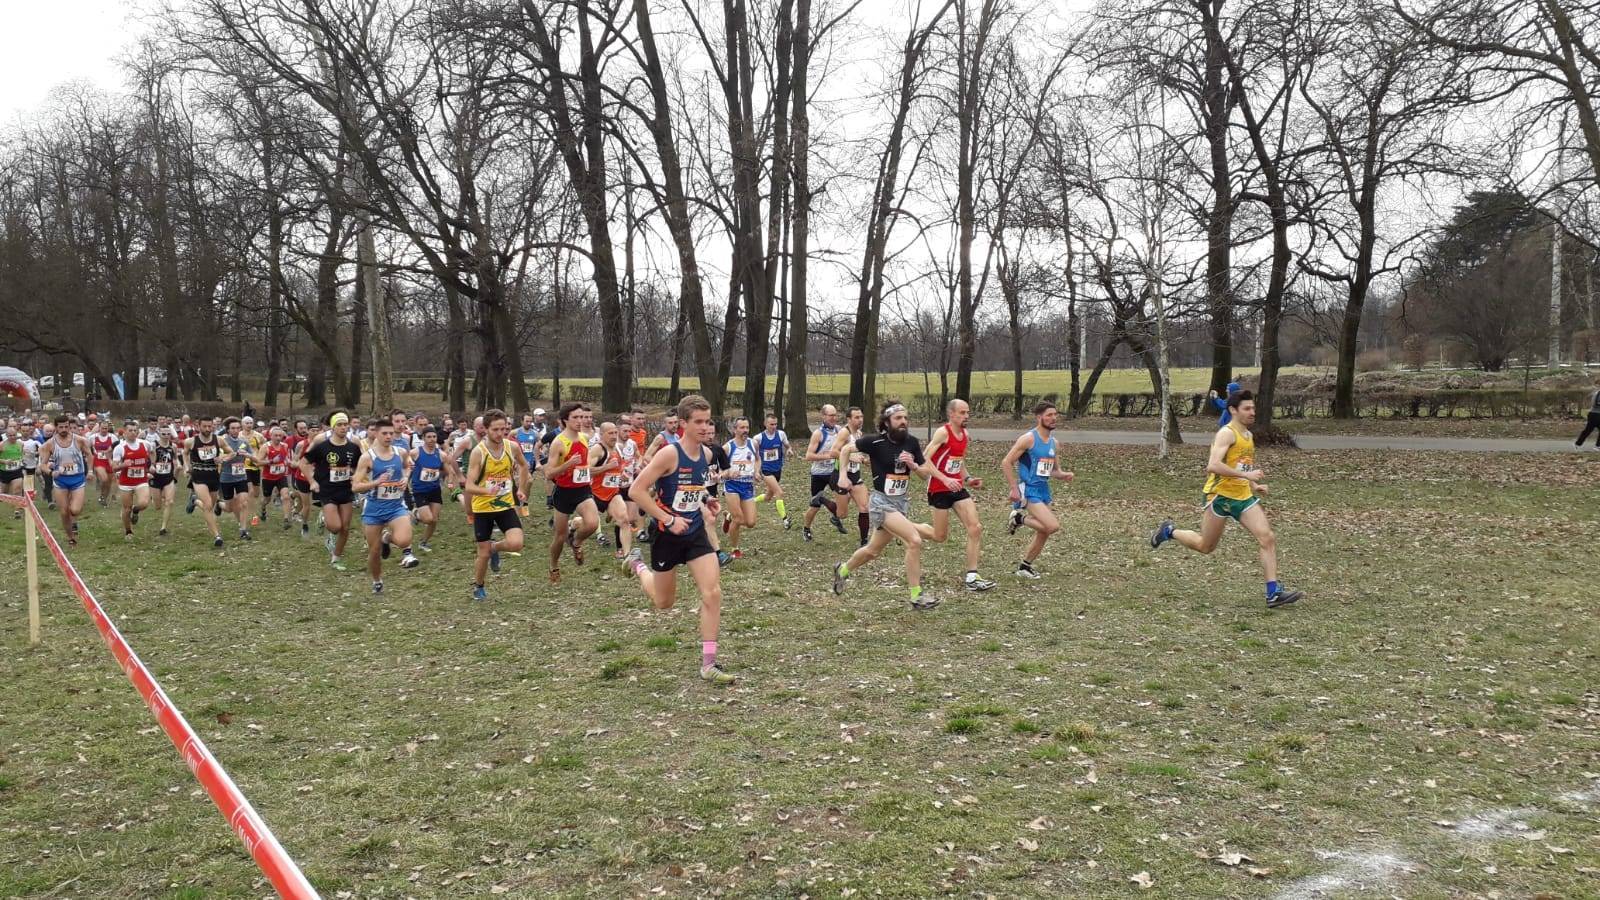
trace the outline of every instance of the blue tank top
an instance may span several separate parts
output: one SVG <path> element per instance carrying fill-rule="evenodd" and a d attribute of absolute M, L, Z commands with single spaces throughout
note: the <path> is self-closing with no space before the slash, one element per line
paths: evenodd
<path fill-rule="evenodd" d="M 394 450 L 386 461 L 373 453 L 369 453 L 371 460 L 371 481 L 391 481 L 396 483 L 374 487 L 371 491 L 362 515 L 376 520 L 389 518 L 403 511 L 405 488 L 403 483 L 404 463 L 402 455 Z"/>
<path fill-rule="evenodd" d="M 709 448 L 702 446 L 699 459 L 691 458 L 681 444 L 675 443 L 671 446 L 678 458 L 678 468 L 659 479 L 656 486 L 659 503 L 675 515 L 688 521 L 689 527 L 685 535 L 691 534 L 704 527 L 701 504 L 707 497 L 706 487 L 709 474 Z"/>
<path fill-rule="evenodd" d="M 436 449 L 433 453 L 419 447 L 411 478 L 413 492 L 427 492 L 441 489 L 442 469 L 442 453 Z"/>
<path fill-rule="evenodd" d="M 538 453 L 542 435 L 538 430 L 532 428 L 526 429 L 519 429 L 512 434 L 527 462 L 532 466 Z"/>
<path fill-rule="evenodd" d="M 1020 482 L 1029 485 L 1043 485 L 1048 483 L 1055 470 L 1056 453 L 1056 439 L 1052 436 L 1046 441 L 1035 428 L 1032 433 L 1034 438 L 1033 445 L 1017 461 Z"/>
<path fill-rule="evenodd" d="M 787 441 L 785 433 L 780 430 L 770 437 L 763 429 L 757 439 L 757 443 L 762 472 L 766 474 L 781 471 L 787 450 Z"/>
<path fill-rule="evenodd" d="M 819 428 L 820 439 L 818 445 L 818 452 L 830 452 L 833 442 L 839 432 L 839 427 L 822 423 Z M 832 473 L 836 467 L 836 460 L 830 456 L 828 460 L 812 461 L 810 470 L 813 475 L 827 475 Z"/>

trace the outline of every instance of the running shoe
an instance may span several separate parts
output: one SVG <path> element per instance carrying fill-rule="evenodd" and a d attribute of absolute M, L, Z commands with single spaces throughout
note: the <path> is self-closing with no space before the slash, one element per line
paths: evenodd
<path fill-rule="evenodd" d="M 107 505 L 107 497 L 101 496 L 98 500 L 99 505 L 104 509 Z"/>
<path fill-rule="evenodd" d="M 380 595 L 383 591 L 383 583 L 380 579 L 372 582 L 372 593 L 375 595 Z"/>
<path fill-rule="evenodd" d="M 482 585 L 473 585 L 472 598 L 475 601 L 487 601 L 488 597 L 485 587 Z"/>
<path fill-rule="evenodd" d="M 650 533 L 648 529 L 640 529 L 635 536 L 635 542 L 642 544 L 646 544 L 650 543 Z"/>
<path fill-rule="evenodd" d="M 390 558 L 392 550 L 388 534 L 386 533 L 381 535 L 380 540 L 380 558 L 386 560 Z"/>
<path fill-rule="evenodd" d="M 809 527 L 803 527 L 802 532 L 804 541 L 809 543 L 814 541 L 814 537 L 812 531 Z"/>
<path fill-rule="evenodd" d="M 629 552 L 628 559 L 634 562 L 638 562 L 642 563 L 642 550 L 636 547 Z"/>
<path fill-rule="evenodd" d="M 68 539 L 69 547 L 77 547 L 77 539 L 75 535 L 69 534 Z"/>
<path fill-rule="evenodd" d="M 725 671 L 717 663 L 701 668 L 700 676 L 702 680 L 715 685 L 728 685 L 735 682 L 735 677 Z"/>
<path fill-rule="evenodd" d="M 919 611 L 924 611 L 931 610 L 939 606 L 940 602 L 937 598 L 925 593 L 910 601 L 911 609 Z"/>
<path fill-rule="evenodd" d="M 403 569 L 415 568 L 419 564 L 419 560 L 408 548 L 403 554 L 402 558 L 399 565 Z"/>
<path fill-rule="evenodd" d="M 332 532 L 328 532 L 324 541 L 326 549 L 331 553 L 333 552 L 336 546 L 336 537 Z"/>
<path fill-rule="evenodd" d="M 308 539 L 310 531 L 307 524 L 302 523 L 300 529 L 302 539 Z"/>
<path fill-rule="evenodd" d="M 733 555 L 729 552 L 725 550 L 720 550 L 716 553 L 720 567 L 727 567 L 733 560 Z"/>
<path fill-rule="evenodd" d="M 193 514 L 197 506 L 198 499 L 196 494 L 190 493 L 186 507 L 186 514 Z"/>
<path fill-rule="evenodd" d="M 433 549 L 428 541 L 419 541 L 418 546 L 423 552 L 431 553 Z"/>
<path fill-rule="evenodd" d="M 721 524 L 721 529 L 725 535 L 730 532 L 732 520 L 731 516 L 725 513 L 722 517 Z"/>
<path fill-rule="evenodd" d="M 841 572 L 845 563 L 841 563 L 834 566 L 833 573 L 832 590 L 835 595 L 843 595 L 846 582 L 846 575 Z"/>
<path fill-rule="evenodd" d="M 742 550 L 736 549 L 732 551 L 732 556 L 734 560 L 742 560 L 746 557 Z"/>
<path fill-rule="evenodd" d="M 1020 564 L 1015 573 L 1017 577 L 1033 580 L 1039 580 L 1043 577 L 1030 566 L 1026 564 Z"/>
<path fill-rule="evenodd" d="M 250 532 L 246 529 L 241 529 L 239 537 L 240 541 L 248 541 L 252 540 Z"/>
<path fill-rule="evenodd" d="M 1007 530 L 1008 535 L 1014 535 L 1019 528 L 1023 525 L 1025 516 L 1022 509 L 1013 508 L 1009 514 Z"/>
<path fill-rule="evenodd" d="M 1174 528 L 1174 523 L 1170 518 L 1163 521 L 1150 538 L 1150 545 L 1152 549 L 1156 549 L 1172 537 L 1172 532 Z"/>
<path fill-rule="evenodd" d="M 843 522 L 837 514 L 830 514 L 829 518 L 831 523 L 841 535 L 845 534 L 846 530 Z"/>
<path fill-rule="evenodd" d="M 137 525 L 139 521 L 140 511 L 134 508 L 131 512 L 130 520 L 132 524 Z"/>
<path fill-rule="evenodd" d="M 792 521 L 789 516 L 785 516 L 782 520 L 783 526 L 785 530 L 792 530 Z"/>
<path fill-rule="evenodd" d="M 342 572 L 347 571 L 347 568 L 340 558 L 336 556 L 330 558 L 330 566 L 337 571 Z"/>
<path fill-rule="evenodd" d="M 970 592 L 982 592 L 990 590 L 996 586 L 996 582 L 982 578 L 981 576 L 976 576 L 965 580 L 965 588 Z"/>
<path fill-rule="evenodd" d="M 223 548 L 224 544 L 224 539 L 219 535 L 214 537 L 213 546 L 218 549 Z"/>
<path fill-rule="evenodd" d="M 160 528 L 158 531 L 158 537 L 163 537 L 168 535 L 168 529 L 164 528 Z"/>
<path fill-rule="evenodd" d="M 551 568 L 549 575 L 549 583 L 553 585 L 560 585 L 562 578 L 559 568 Z"/>
<path fill-rule="evenodd" d="M 1271 609 L 1293 604 L 1303 597 L 1303 592 L 1299 591 L 1288 591 L 1280 589 L 1267 599 L 1267 607 Z"/>
<path fill-rule="evenodd" d="M 125 542 L 130 543 L 134 541 L 134 537 L 133 532 L 129 531 L 125 533 L 124 538 Z"/>
<path fill-rule="evenodd" d="M 501 567 L 501 561 L 499 552 L 492 550 L 489 559 L 490 570 L 494 573 L 499 574 Z"/>
<path fill-rule="evenodd" d="M 611 540 L 609 536 L 604 533 L 603 528 L 601 531 L 596 533 L 595 538 L 596 544 L 603 547 L 610 546 Z"/>

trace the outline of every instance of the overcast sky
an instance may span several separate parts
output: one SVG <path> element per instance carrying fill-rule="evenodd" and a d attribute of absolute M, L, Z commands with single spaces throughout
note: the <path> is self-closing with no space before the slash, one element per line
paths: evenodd
<path fill-rule="evenodd" d="M 39 109 L 51 89 L 65 82 L 82 79 L 107 89 L 119 88 L 122 79 L 113 60 L 137 35 L 138 25 L 128 17 L 135 4 L 108 0 L 5 0 L 5 24 L 0 29 L 0 122 L 9 125 Z"/>

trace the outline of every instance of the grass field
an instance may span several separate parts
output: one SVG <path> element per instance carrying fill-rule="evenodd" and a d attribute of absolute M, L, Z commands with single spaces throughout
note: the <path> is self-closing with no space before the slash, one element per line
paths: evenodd
<path fill-rule="evenodd" d="M 926 383 L 921 373 L 887 373 L 878 379 L 877 392 L 887 397 L 907 398 L 928 393 L 930 383 L 933 395 L 939 392 L 938 373 L 931 373 Z M 1151 391 L 1150 379 L 1144 369 L 1106 369 L 1096 386 L 1097 393 L 1146 393 Z M 1066 370 L 1029 370 L 1024 372 L 1024 392 L 1030 395 L 1053 392 L 1067 395 L 1071 374 Z M 1011 371 L 978 371 L 973 373 L 973 394 L 1008 394 L 1013 390 L 1014 376 Z M 1205 392 L 1209 386 L 1210 368 L 1174 368 L 1171 372 L 1173 390 L 1177 392 Z M 850 376 L 844 374 L 810 374 L 807 380 L 807 389 L 813 393 L 848 393 Z M 644 377 L 636 380 L 640 387 L 666 388 L 671 379 L 663 377 Z M 1281 374 L 1315 374 L 1324 370 L 1311 367 L 1285 367 Z M 563 384 L 600 386 L 599 378 L 563 379 Z M 729 378 L 729 390 L 736 394 L 743 390 L 744 380 L 741 375 Z M 696 389 L 699 383 L 698 377 L 686 377 L 682 379 L 684 389 Z M 1243 368 L 1235 370 L 1240 376 L 1254 376 L 1259 369 Z M 1089 372 L 1086 368 L 1081 376 L 1086 382 Z M 953 388 L 955 375 L 952 371 L 950 381 Z"/>
<path fill-rule="evenodd" d="M 1318 889 L 1416 897 L 1576 897 L 1600 894 L 1600 621 L 1593 592 L 1594 460 L 1543 456 L 1532 466 L 1494 455 L 1266 452 L 1286 582 L 1309 593 L 1296 609 L 1265 611 L 1253 545 L 1235 528 L 1210 559 L 1144 544 L 1162 516 L 1193 520 L 1201 449 L 1189 446 L 1165 464 L 1136 448 L 1071 449 L 1078 481 L 1056 505 L 1067 525 L 1043 557 L 1044 581 L 1019 585 L 1006 570 L 1021 539 L 1005 537 L 998 492 L 984 492 L 985 572 L 1003 583 L 988 595 L 958 593 L 960 546 L 932 550 L 930 584 L 947 602 L 931 614 L 908 610 L 894 550 L 835 599 L 824 573 L 854 542 L 823 526 L 814 545 L 773 527 L 771 506 L 728 577 L 722 655 L 740 683 L 718 690 L 696 681 L 693 612 L 651 613 L 616 567 L 592 562 L 553 591 L 536 554 L 509 561 L 486 606 L 467 600 L 468 534 L 457 515 L 417 571 L 391 573 L 378 601 L 361 573 L 331 574 L 319 547 L 263 526 L 255 543 L 212 552 L 197 517 L 181 517 L 171 538 L 124 547 L 111 514 L 94 508 L 73 557 L 124 633 L 326 897 L 588 896 L 871 897 L 1314 897 Z M 0 896 L 243 897 L 270 891 L 160 732 L 53 569 L 45 572 L 45 646 L 26 648 L 20 527 L 0 514 L 0 683 Z M 995 446 L 979 446 L 975 473 L 994 478 Z"/>

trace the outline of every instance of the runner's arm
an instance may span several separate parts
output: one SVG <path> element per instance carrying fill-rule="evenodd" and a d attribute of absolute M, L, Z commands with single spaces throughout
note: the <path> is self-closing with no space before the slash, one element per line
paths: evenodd
<path fill-rule="evenodd" d="M 639 475 L 628 489 L 628 498 L 638 505 L 643 514 L 653 519 L 662 527 L 670 531 L 674 530 L 678 523 L 679 517 L 660 506 L 651 488 L 660 478 L 664 477 L 675 466 L 677 461 L 673 456 L 660 455 L 651 458 Z"/>
<path fill-rule="evenodd" d="M 482 479 L 482 471 L 484 464 L 483 455 L 479 453 L 478 448 L 474 448 L 469 458 L 467 476 L 463 486 L 464 493 L 468 496 L 490 496 L 488 487 L 480 483 Z"/>
<path fill-rule="evenodd" d="M 359 460 L 354 474 L 352 478 L 352 490 L 357 493 L 365 493 L 375 488 L 381 482 L 370 480 L 371 472 L 371 456 L 363 452 Z"/>
<path fill-rule="evenodd" d="M 1261 479 L 1262 474 L 1258 469 L 1247 472 L 1229 466 L 1224 462 L 1227 451 L 1236 441 L 1236 435 L 1231 428 L 1220 428 L 1212 443 L 1206 473 L 1225 477 L 1242 479 L 1255 483 Z"/>
<path fill-rule="evenodd" d="M 128 466 L 124 461 L 124 449 L 127 442 L 119 442 L 113 450 L 111 459 L 113 471 L 121 471 Z"/>
<path fill-rule="evenodd" d="M 1006 477 L 1009 489 L 1017 489 L 1021 485 L 1017 470 L 1017 465 L 1023 454 L 1031 448 L 1033 440 L 1032 430 L 1019 436 L 1002 460 L 1002 474 Z"/>
<path fill-rule="evenodd" d="M 823 432 L 819 431 L 812 432 L 805 455 L 805 461 L 817 462 L 824 461 L 832 458 L 831 448 L 824 449 L 820 445 Z"/>
<path fill-rule="evenodd" d="M 844 440 L 840 445 L 836 455 L 837 465 L 836 469 L 837 477 L 836 481 L 840 487 L 848 490 L 850 486 L 848 471 L 849 463 L 849 457 L 855 450 L 856 446 L 854 440 Z M 846 437 L 846 433 L 841 433 L 841 439 Z"/>

